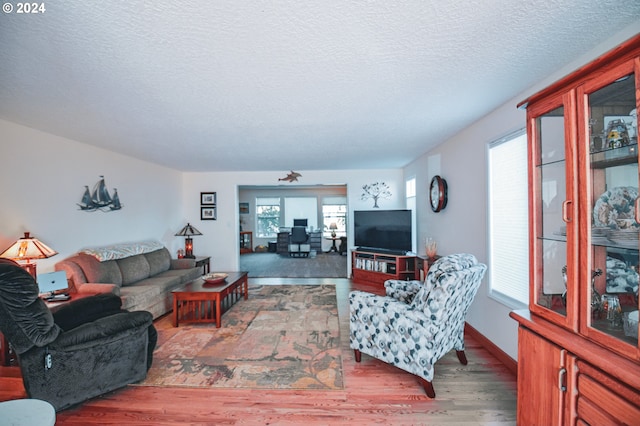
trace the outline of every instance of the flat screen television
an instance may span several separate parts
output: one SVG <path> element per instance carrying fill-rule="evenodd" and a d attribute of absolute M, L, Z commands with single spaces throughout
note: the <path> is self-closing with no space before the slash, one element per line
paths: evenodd
<path fill-rule="evenodd" d="M 410 252 L 412 249 L 412 219 L 411 210 L 368 210 L 366 211 L 354 211 L 354 240 L 355 244 L 359 249 L 364 250 L 370 249 L 375 250 L 402 253 Z"/>

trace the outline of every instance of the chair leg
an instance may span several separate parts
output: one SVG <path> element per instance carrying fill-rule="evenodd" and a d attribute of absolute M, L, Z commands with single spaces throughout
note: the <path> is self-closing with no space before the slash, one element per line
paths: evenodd
<path fill-rule="evenodd" d="M 359 350 L 355 349 L 354 350 L 354 354 L 356 363 L 357 362 L 361 362 L 361 352 Z"/>
<path fill-rule="evenodd" d="M 468 362 L 465 354 L 463 350 L 458 351 L 457 349 L 456 352 L 456 353 L 459 360 L 463 365 L 467 365 Z"/>
<path fill-rule="evenodd" d="M 420 377 L 418 377 L 419 380 L 427 396 L 431 398 L 435 398 L 435 393 L 432 382 L 426 380 Z"/>

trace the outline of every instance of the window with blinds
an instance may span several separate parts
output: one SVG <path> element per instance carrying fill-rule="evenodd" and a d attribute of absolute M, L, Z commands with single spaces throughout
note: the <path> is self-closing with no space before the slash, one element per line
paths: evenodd
<path fill-rule="evenodd" d="M 416 190 L 416 179 L 414 175 L 405 181 L 405 186 L 406 208 L 412 211 L 412 229 L 417 230 L 416 207 L 417 203 Z M 417 253 L 417 243 L 416 245 L 417 237 L 416 232 L 413 232 L 412 239 L 412 250 Z"/>
<path fill-rule="evenodd" d="M 256 236 L 259 238 L 271 238 L 276 237 L 280 224 L 280 198 L 273 197 L 271 198 L 256 198 L 256 230 L 257 228 Z"/>
<path fill-rule="evenodd" d="M 327 196 L 322 198 L 322 223 L 323 237 L 327 238 L 332 236 L 332 232 L 335 232 L 335 235 L 339 237 L 346 237 L 347 231 L 347 198 L 344 196 Z"/>
<path fill-rule="evenodd" d="M 528 208 L 527 151 L 527 137 L 524 129 L 501 139 L 490 143 L 488 148 L 489 180 L 489 296 L 513 308 L 521 308 L 528 305 L 529 291 Z"/>

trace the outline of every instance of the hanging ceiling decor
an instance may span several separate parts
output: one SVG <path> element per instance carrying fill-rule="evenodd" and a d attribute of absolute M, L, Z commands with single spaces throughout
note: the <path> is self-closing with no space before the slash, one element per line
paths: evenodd
<path fill-rule="evenodd" d="M 100 210 L 104 212 L 119 210 L 124 206 L 120 202 L 116 187 L 113 190 L 113 196 L 110 195 L 105 183 L 104 176 L 100 176 L 100 180 L 95 185 L 92 192 L 90 192 L 89 187 L 85 185 L 85 190 L 80 203 L 78 203 L 80 210 L 90 212 Z"/>
<path fill-rule="evenodd" d="M 278 181 L 286 181 L 291 182 L 298 181 L 298 177 L 299 177 L 303 176 L 299 173 L 292 171 L 286 175 L 287 176 L 283 178 L 279 178 Z"/>
<path fill-rule="evenodd" d="M 361 196 L 361 200 L 364 201 L 368 199 L 373 199 L 374 203 L 373 208 L 379 208 L 378 203 L 378 199 L 389 199 L 392 194 L 388 185 L 384 182 L 377 182 L 375 183 L 363 185 L 363 192 Z"/>

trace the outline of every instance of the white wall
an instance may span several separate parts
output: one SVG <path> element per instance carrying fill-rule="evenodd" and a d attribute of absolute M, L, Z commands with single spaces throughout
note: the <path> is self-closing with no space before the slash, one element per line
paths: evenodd
<path fill-rule="evenodd" d="M 640 31 L 640 22 L 622 31 L 587 54 L 528 90 L 522 93 L 407 166 L 404 171 L 407 177 L 415 174 L 418 198 L 417 216 L 419 253 L 424 254 L 424 238 L 429 235 L 437 240 L 439 254 L 462 252 L 474 253 L 481 262 L 488 263 L 487 194 L 487 165 L 486 156 L 487 144 L 525 126 L 526 112 L 515 107 L 519 102 L 636 34 Z M 468 315 L 467 321 L 475 328 L 513 358 L 517 359 L 517 323 L 508 317 L 511 308 L 489 298 L 485 278 Z M 431 177 L 438 173 L 447 180 L 449 189 L 448 206 L 439 213 L 433 213 L 428 205 L 428 188 Z"/>
<path fill-rule="evenodd" d="M 0 211 L 0 251 L 5 249 L 26 231 L 60 253 L 52 258 L 38 261 L 38 273 L 51 271 L 55 263 L 83 247 L 148 239 L 158 239 L 174 251 L 184 242 L 172 235 L 181 228 L 181 211 L 182 173 L 125 156 L 9 122 L 0 119 L 0 197 L 2 204 Z M 84 212 L 77 207 L 86 185 L 92 188 L 102 174 L 111 193 L 115 187 L 124 206 L 121 210 L 108 212 Z"/>
<path fill-rule="evenodd" d="M 212 268 L 219 270 L 237 270 L 239 266 L 239 238 L 238 187 L 256 185 L 278 185 L 278 178 L 283 178 L 287 171 L 279 172 L 267 171 L 263 172 L 232 172 L 184 173 L 184 193 L 182 203 L 185 208 L 184 222 L 189 221 L 205 235 L 194 237 L 194 255 L 212 255 Z M 313 171 L 295 170 L 303 175 L 298 182 L 288 183 L 282 187 L 290 188 L 299 185 L 347 185 L 348 223 L 352 225 L 353 211 L 372 209 L 373 200 L 361 201 L 362 185 L 381 181 L 389 184 L 392 197 L 378 202 L 381 209 L 391 209 L 404 208 L 405 199 L 402 169 L 387 169 L 385 170 L 367 170 Z M 217 192 L 217 221 L 200 221 L 200 206 L 199 202 L 200 192 Z M 348 228 L 348 241 L 353 241 L 353 225 Z"/>

